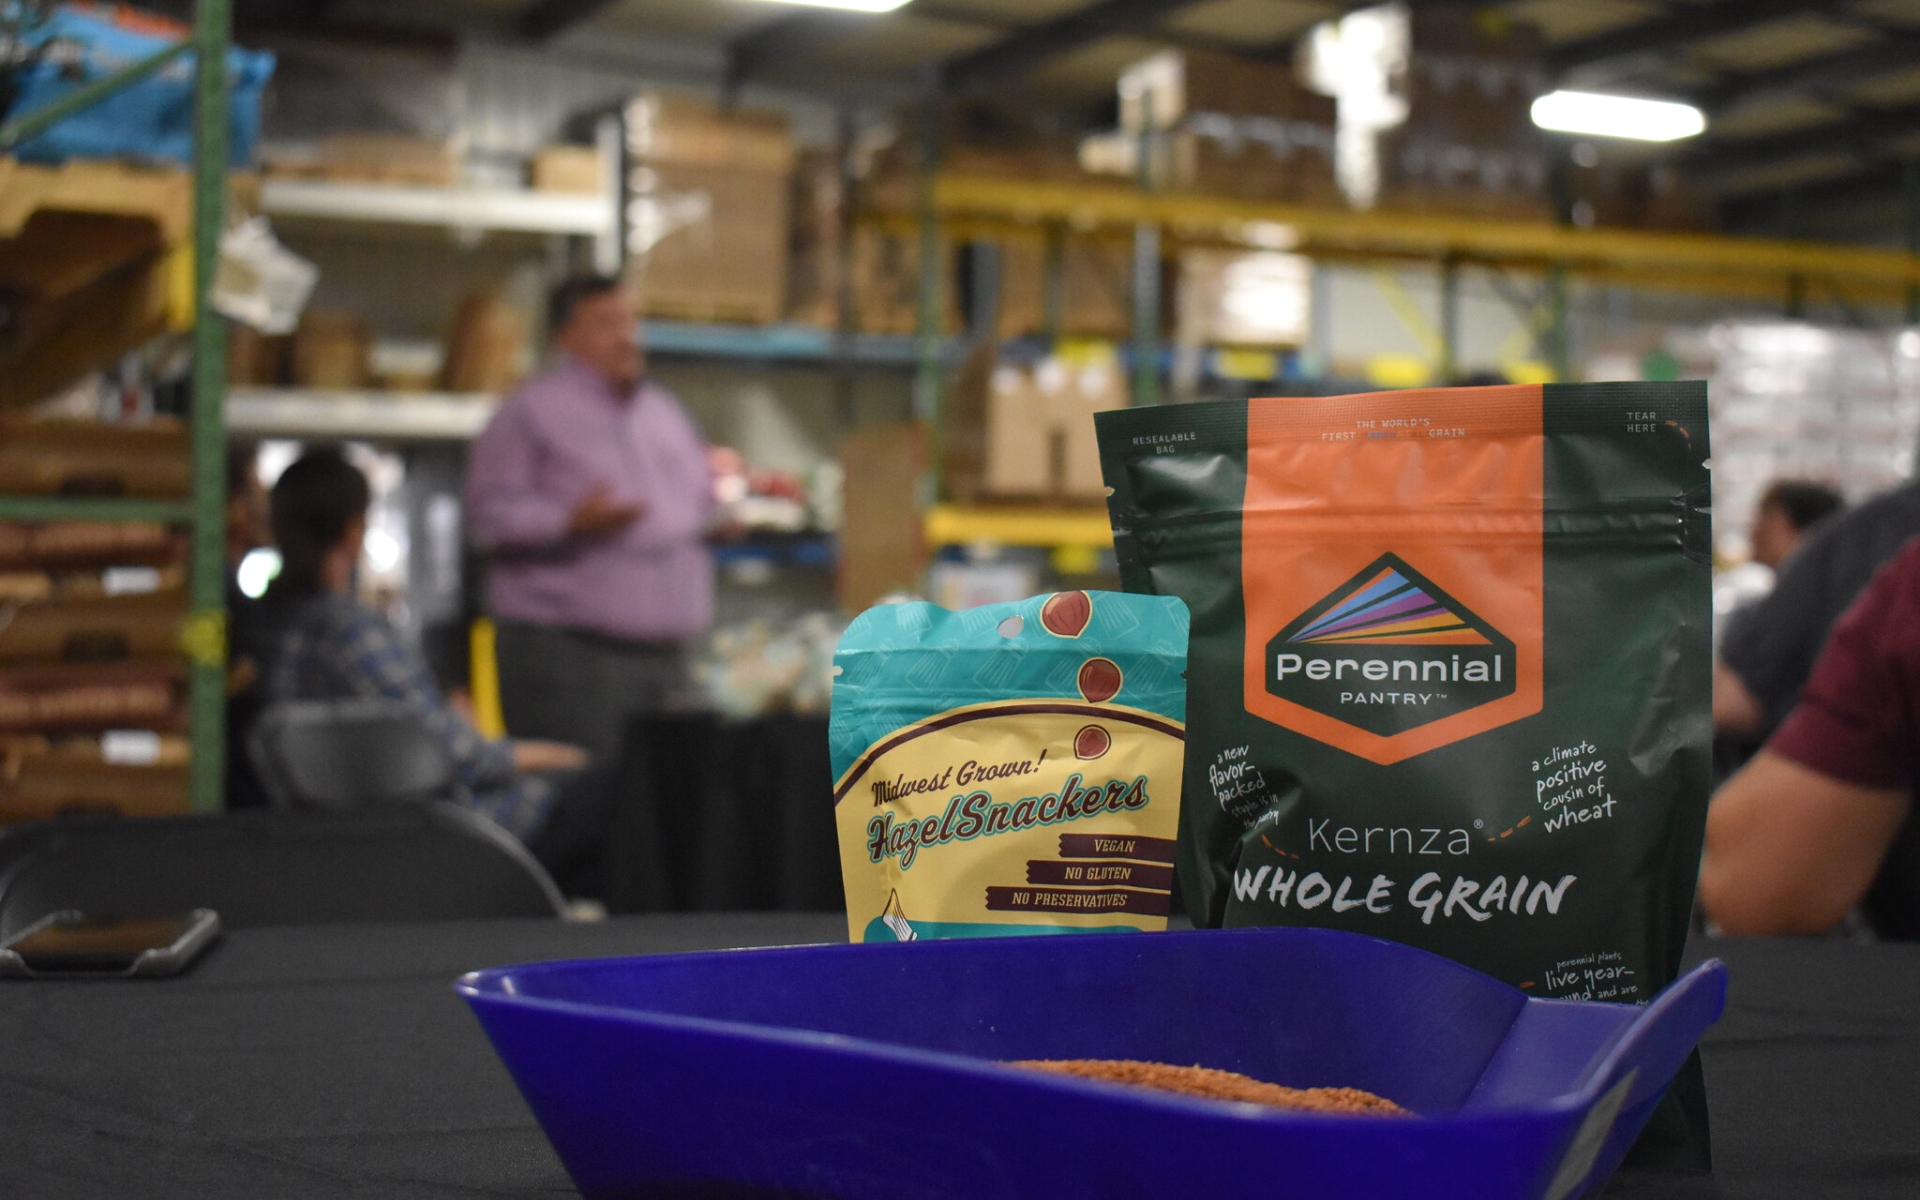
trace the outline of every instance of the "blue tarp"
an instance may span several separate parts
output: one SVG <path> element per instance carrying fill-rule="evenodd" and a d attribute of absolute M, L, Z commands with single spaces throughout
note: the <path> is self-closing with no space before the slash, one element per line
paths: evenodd
<path fill-rule="evenodd" d="M 161 71 L 63 120 L 14 149 L 20 159 L 49 163 L 74 158 L 120 157 L 192 161 L 194 59 L 190 55 L 167 65 Z M 43 22 L 27 30 L 24 41 L 42 51 L 36 61 L 16 72 L 17 98 L 5 116 L 22 117 L 185 38 L 185 30 L 171 22 L 112 6 L 61 5 Z M 272 53 L 232 48 L 226 57 L 230 83 L 230 162 L 240 166 L 249 161 L 259 132 L 261 93 L 275 66 Z"/>

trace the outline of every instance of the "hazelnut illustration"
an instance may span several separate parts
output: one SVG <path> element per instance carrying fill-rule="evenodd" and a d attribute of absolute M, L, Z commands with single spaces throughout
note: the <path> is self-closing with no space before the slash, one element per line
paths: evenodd
<path fill-rule="evenodd" d="M 1097 759 L 1104 755 L 1111 747 L 1111 736 L 1103 727 L 1096 725 L 1087 725 L 1077 732 L 1074 742 L 1074 752 L 1076 757 L 1083 760 Z"/>
<path fill-rule="evenodd" d="M 1084 591 L 1071 591 L 1052 594 L 1043 604 L 1040 611 L 1041 624 L 1049 632 L 1061 637 L 1076 638 L 1084 631 L 1091 617 L 1092 603 L 1090 596 Z"/>
<path fill-rule="evenodd" d="M 1122 685 L 1122 673 L 1118 665 L 1109 659 L 1096 657 L 1086 660 L 1079 669 L 1077 677 L 1078 690 L 1088 702 L 1099 703 L 1109 700 L 1118 693 Z"/>

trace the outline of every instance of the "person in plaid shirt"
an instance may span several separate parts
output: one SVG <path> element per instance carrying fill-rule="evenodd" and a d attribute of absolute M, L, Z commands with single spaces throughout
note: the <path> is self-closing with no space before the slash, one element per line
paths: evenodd
<path fill-rule="evenodd" d="M 352 597 L 352 576 L 360 551 L 370 493 L 364 476 L 335 450 L 308 452 L 284 472 L 271 494 L 272 526 L 284 565 L 264 597 L 269 619 L 282 627 L 266 680 L 269 702 L 384 698 L 405 704 L 443 747 L 472 808 L 527 842 L 546 826 L 557 802 L 554 784 L 532 772 L 580 768 L 587 760 L 583 751 L 560 743 L 486 739 L 448 701 L 419 652 L 403 639 L 383 615 Z"/>

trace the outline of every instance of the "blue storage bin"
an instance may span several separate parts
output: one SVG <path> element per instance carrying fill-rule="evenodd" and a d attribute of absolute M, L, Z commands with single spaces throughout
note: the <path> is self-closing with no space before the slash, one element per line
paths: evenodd
<path fill-rule="evenodd" d="M 1642 1007 L 1537 998 L 1422 950 L 1339 931 L 1277 928 L 1076 938 L 1019 938 L 758 950 L 508 967 L 468 975 L 458 984 L 585 1197 L 784 1194 L 852 1200 L 1047 1200 L 1455 1197 L 1559 1200 L 1598 1193 L 1698 1039 L 1724 1007 L 1725 967 L 1709 961 Z M 1222 1068 L 1293 1087 L 1353 1086 L 1388 1097 L 1420 1115 L 1410 1118 L 1317 1115 L 1209 1101 L 1011 1068 L 1004 1059 L 1134 1059 Z"/>
<path fill-rule="evenodd" d="M 124 157 L 192 162 L 194 59 L 190 56 L 172 62 L 156 73 L 59 122 L 13 150 L 22 161 L 58 162 L 70 158 Z M 33 47 L 55 44 L 56 52 L 17 73 L 18 94 L 6 117 L 22 117 L 183 39 L 160 32 L 169 25 L 157 18 L 134 25 L 117 23 L 110 8 L 92 11 L 61 5 L 46 20 L 26 31 L 24 40 Z M 230 89 L 230 163 L 237 166 L 249 163 L 260 129 L 261 95 L 276 63 L 272 53 L 232 49 L 227 54 Z"/>

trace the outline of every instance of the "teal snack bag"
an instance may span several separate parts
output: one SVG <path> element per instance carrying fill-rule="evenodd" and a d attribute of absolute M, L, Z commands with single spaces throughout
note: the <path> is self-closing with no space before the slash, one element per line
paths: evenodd
<path fill-rule="evenodd" d="M 1169 911 L 1182 786 L 1188 616 L 1184 602 L 1168 597 L 1073 591 L 954 612 L 923 602 L 874 607 L 853 620 L 836 649 L 830 730 L 837 825 L 852 941 L 1164 929 Z"/>

